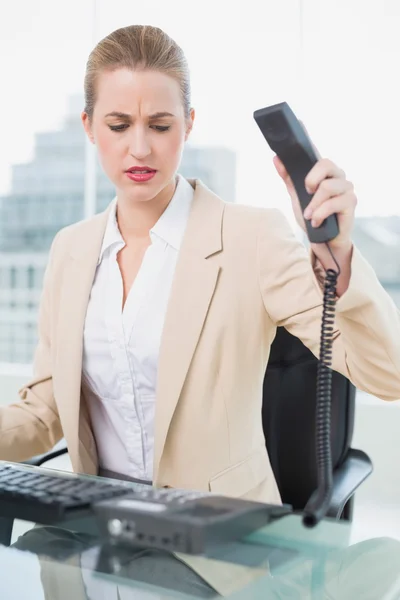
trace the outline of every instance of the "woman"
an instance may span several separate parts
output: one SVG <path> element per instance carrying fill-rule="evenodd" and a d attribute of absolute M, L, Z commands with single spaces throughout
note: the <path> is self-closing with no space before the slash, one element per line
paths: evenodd
<path fill-rule="evenodd" d="M 279 211 L 224 203 L 199 180 L 187 180 L 177 174 L 184 146 L 194 124 L 195 112 L 191 106 L 188 68 L 182 50 L 159 28 L 134 25 L 115 31 L 100 42 L 89 56 L 85 81 L 85 109 L 81 118 L 87 135 L 96 146 L 104 170 L 115 186 L 118 195 L 105 212 L 61 230 L 53 242 L 44 284 L 39 321 L 40 340 L 34 358 L 34 379 L 20 390 L 21 402 L 0 409 L 0 458 L 18 461 L 49 450 L 64 434 L 74 471 L 150 481 L 155 485 L 206 490 L 268 502 L 281 501 L 267 455 L 261 420 L 262 384 L 270 348 L 277 326 L 285 326 L 318 355 L 322 296 L 319 280 L 322 270 L 334 266 L 325 246 L 313 245 L 310 259 Z M 370 267 L 353 246 L 351 236 L 356 200 L 352 185 L 330 160 L 319 160 L 305 181 L 314 197 L 305 216 L 317 227 L 329 214 L 338 213 L 340 234 L 330 245 L 342 271 L 338 281 L 333 365 L 359 388 L 387 400 L 400 398 L 400 315 Z M 274 164 L 286 184 L 300 226 L 305 227 L 293 187 L 279 159 Z"/>

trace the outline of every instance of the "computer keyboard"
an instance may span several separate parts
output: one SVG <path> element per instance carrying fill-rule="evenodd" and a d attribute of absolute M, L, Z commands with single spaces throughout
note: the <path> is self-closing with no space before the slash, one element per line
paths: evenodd
<path fill-rule="evenodd" d="M 0 462 L 0 516 L 7 516 L 45 524 L 49 524 L 70 517 L 75 517 L 91 512 L 92 505 L 101 500 L 105 500 L 132 493 L 132 486 L 125 482 L 97 478 L 16 463 Z"/>

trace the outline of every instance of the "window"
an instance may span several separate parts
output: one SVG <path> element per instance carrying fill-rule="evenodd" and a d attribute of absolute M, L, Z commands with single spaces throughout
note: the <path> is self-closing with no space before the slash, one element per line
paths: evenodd
<path fill-rule="evenodd" d="M 35 271 L 33 267 L 34 266 L 29 266 L 27 270 L 28 288 L 31 289 L 35 287 Z"/>
<path fill-rule="evenodd" d="M 84 199 L 85 139 L 79 120 L 83 105 L 81 93 L 86 60 L 93 45 L 93 2 L 59 4 L 49 0 L 16 0 L 11 3 L 0 3 L 0 67 L 4 80 L 13 83 L 5 87 L 0 97 L 0 110 L 3 116 L 0 143 L 0 249 L 2 269 L 1 290 L 9 296 L 11 289 L 26 295 L 14 296 L 6 302 L 8 310 L 0 312 L 0 322 L 2 353 L 0 361 L 30 363 L 33 357 L 32 339 L 29 322 L 36 320 L 36 304 L 25 291 L 41 288 L 43 271 L 42 264 L 36 269 L 34 260 L 45 261 L 52 240 L 59 229 L 83 217 Z M 71 205 L 79 208 L 71 212 Z"/>
<path fill-rule="evenodd" d="M 16 288 L 17 280 L 17 267 L 13 266 L 10 269 L 10 286 L 12 289 Z"/>

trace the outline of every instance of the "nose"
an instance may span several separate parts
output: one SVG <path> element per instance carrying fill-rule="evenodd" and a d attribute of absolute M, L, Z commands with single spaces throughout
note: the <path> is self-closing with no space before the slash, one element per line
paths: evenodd
<path fill-rule="evenodd" d="M 150 154 L 151 150 L 148 138 L 144 129 L 145 128 L 137 127 L 132 129 L 132 134 L 130 139 L 129 150 L 129 154 L 133 157 L 142 160 Z"/>

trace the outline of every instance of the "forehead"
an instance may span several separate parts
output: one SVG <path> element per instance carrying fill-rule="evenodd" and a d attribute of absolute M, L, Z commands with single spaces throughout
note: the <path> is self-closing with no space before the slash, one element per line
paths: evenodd
<path fill-rule="evenodd" d="M 97 77 L 96 112 L 104 114 L 113 111 L 123 112 L 128 114 L 137 113 L 150 114 L 160 111 L 167 111 L 176 114 L 182 106 L 179 84 L 175 79 L 163 73 L 152 71 L 136 71 L 124 68 L 103 72 Z"/>

